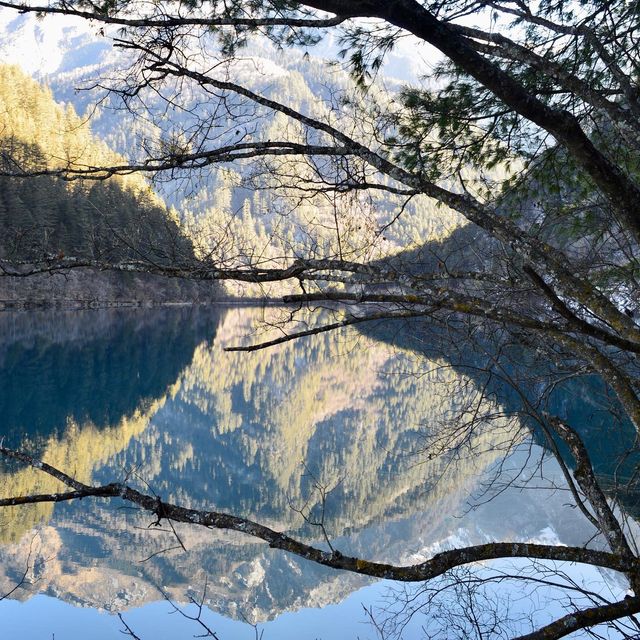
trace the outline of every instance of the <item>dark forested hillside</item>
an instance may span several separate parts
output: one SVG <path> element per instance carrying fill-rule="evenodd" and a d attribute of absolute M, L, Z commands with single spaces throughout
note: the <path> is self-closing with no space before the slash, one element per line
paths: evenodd
<path fill-rule="evenodd" d="M 116 178 L 103 182 L 65 182 L 49 176 L 34 179 L 0 178 L 0 257 L 11 260 L 40 259 L 49 255 L 63 255 L 114 261 L 130 258 L 150 257 L 154 260 L 175 259 L 178 254 L 188 258 L 191 249 L 189 241 L 181 233 L 176 221 L 140 177 L 123 179 Z M 3 163 L 10 154 L 14 165 L 17 158 L 23 169 L 76 165 L 92 165 L 118 158 L 104 144 L 94 139 L 86 123 L 69 106 L 64 107 L 55 103 L 49 90 L 40 86 L 16 67 L 0 66 L 0 143 L 3 149 Z"/>
<path fill-rule="evenodd" d="M 193 245 L 180 228 L 176 216 L 169 211 L 141 176 L 127 176 L 98 181 L 64 181 L 49 175 L 27 179 L 0 177 L 0 259 L 13 263 L 51 258 L 70 257 L 116 263 L 125 260 L 147 260 L 157 264 L 177 264 L 193 258 Z M 55 168 L 67 166 L 94 166 L 106 162 L 113 163 L 122 160 L 104 144 L 93 137 L 88 125 L 71 107 L 57 104 L 48 89 L 39 85 L 15 66 L 0 66 L 0 164 L 18 163 L 21 169 Z M 106 295 L 105 301 L 140 300 L 140 293 L 148 284 L 144 277 L 130 278 L 128 273 L 96 274 L 86 270 L 68 279 L 57 277 L 54 287 L 49 277 L 46 283 L 33 279 L 12 282 L 13 278 L 3 278 L 0 284 L 0 300 L 45 302 L 48 297 L 99 300 Z M 147 278 L 154 281 L 153 292 L 145 291 L 142 300 L 151 302 L 198 298 L 212 294 L 211 287 L 164 282 L 158 278 Z"/>
<path fill-rule="evenodd" d="M 163 262 L 179 257 L 187 258 L 191 250 L 190 244 L 164 209 L 151 199 L 151 194 L 124 189 L 116 183 L 76 184 L 68 185 L 54 178 L 40 177 L 33 179 L 0 178 L 0 228 L 2 232 L 0 257 L 11 260 L 40 259 L 53 255 L 61 255 L 117 262 L 123 259 L 148 258 Z"/>

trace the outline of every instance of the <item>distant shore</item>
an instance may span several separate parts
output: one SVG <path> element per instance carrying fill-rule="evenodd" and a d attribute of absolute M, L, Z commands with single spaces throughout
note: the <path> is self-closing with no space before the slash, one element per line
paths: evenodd
<path fill-rule="evenodd" d="M 127 308 L 147 308 L 170 307 L 203 306 L 244 306 L 248 307 L 269 306 L 280 306 L 286 304 L 276 299 L 270 299 L 251 297 L 242 298 L 222 297 L 217 299 L 185 301 L 113 300 L 58 299 L 24 299 L 0 300 L 0 312 L 21 311 L 38 311 L 50 309 L 57 310 L 79 310 Z"/>

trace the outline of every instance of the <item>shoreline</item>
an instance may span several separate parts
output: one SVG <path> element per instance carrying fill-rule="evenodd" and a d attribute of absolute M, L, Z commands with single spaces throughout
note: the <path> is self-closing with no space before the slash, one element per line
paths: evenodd
<path fill-rule="evenodd" d="M 23 312 L 49 310 L 70 311 L 111 309 L 122 308 L 138 309 L 166 307 L 211 306 L 249 307 L 268 306 L 287 306 L 284 302 L 276 299 L 256 298 L 252 297 L 240 298 L 225 297 L 218 299 L 203 301 L 169 301 L 125 300 L 118 301 L 98 300 L 61 299 L 49 300 L 0 300 L 0 312 Z"/>

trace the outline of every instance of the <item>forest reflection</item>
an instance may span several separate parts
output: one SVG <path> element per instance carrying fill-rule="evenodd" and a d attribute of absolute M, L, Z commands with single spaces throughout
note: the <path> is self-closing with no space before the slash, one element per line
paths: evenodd
<path fill-rule="evenodd" d="M 84 481 L 107 482 L 124 479 L 169 501 L 233 512 L 309 538 L 322 539 L 317 527 L 308 524 L 324 508 L 326 527 L 333 543 L 343 552 L 394 562 L 409 561 L 461 539 L 470 544 L 493 538 L 534 539 L 552 530 L 557 541 L 581 545 L 591 533 L 576 516 L 555 518 L 565 498 L 541 499 L 539 493 L 521 499 L 517 507 L 502 494 L 487 503 L 484 483 L 512 446 L 512 476 L 519 475 L 523 458 L 538 463 L 543 454 L 520 423 L 507 418 L 500 403 L 482 398 L 478 384 L 440 357 L 347 330 L 318 335 L 254 353 L 226 353 L 222 347 L 240 343 L 274 309 L 210 308 L 79 313 L 1 317 L 0 382 L 12 391 L 1 399 L 4 429 L 14 445 L 29 449 Z M 168 527 L 149 529 L 149 518 L 92 500 L 84 503 L 14 509 L 2 513 L 0 589 L 7 589 L 29 562 L 39 580 L 16 595 L 22 599 L 41 591 L 71 602 L 116 611 L 159 598 L 157 586 L 180 601 L 189 587 L 208 581 L 211 607 L 233 617 L 270 618 L 283 610 L 335 601 L 365 582 L 361 577 L 340 575 L 268 550 L 262 545 L 237 536 L 179 527 L 177 538 Z M 493 415 L 491 426 L 448 438 L 451 454 L 433 457 L 423 451 L 427 437 L 446 429 L 453 417 L 476 402 L 479 412 Z M 56 490 L 56 483 L 31 471 L 4 467 L 2 479 L 4 495 Z"/>

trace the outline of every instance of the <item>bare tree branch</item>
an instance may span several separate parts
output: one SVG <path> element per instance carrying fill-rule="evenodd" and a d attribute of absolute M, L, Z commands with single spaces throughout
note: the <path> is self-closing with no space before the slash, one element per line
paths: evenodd
<path fill-rule="evenodd" d="M 565 547 L 515 542 L 497 542 L 441 552 L 425 562 L 407 566 L 396 566 L 343 555 L 339 551 L 327 552 L 301 542 L 287 535 L 248 519 L 218 512 L 186 508 L 162 501 L 157 497 L 144 494 L 126 485 L 116 483 L 95 487 L 81 483 L 61 471 L 22 452 L 0 446 L 0 454 L 36 468 L 73 487 L 77 487 L 76 491 L 63 494 L 25 496 L 3 501 L 0 506 L 68 500 L 84 497 L 118 498 L 137 505 L 160 518 L 210 528 L 236 531 L 265 541 L 273 548 L 289 552 L 322 565 L 373 577 L 409 582 L 424 581 L 441 575 L 455 567 L 477 562 L 502 558 L 530 558 L 585 563 L 608 568 L 630 575 L 636 575 L 640 569 L 640 560 L 621 557 L 617 554 L 578 547 Z"/>

